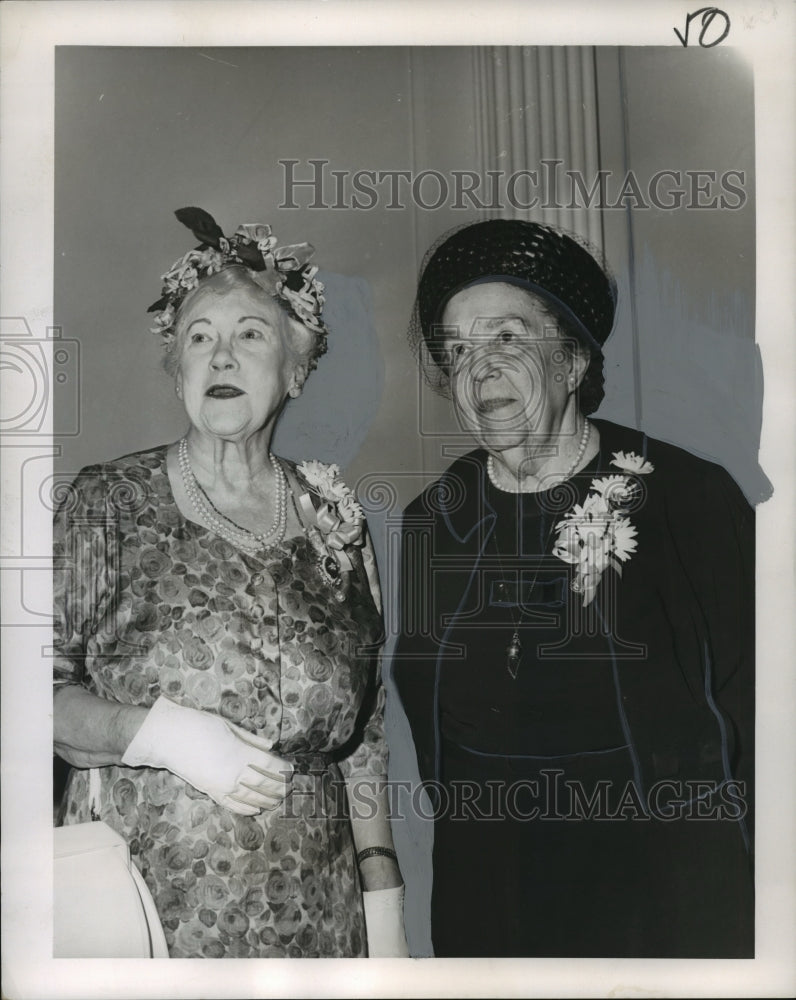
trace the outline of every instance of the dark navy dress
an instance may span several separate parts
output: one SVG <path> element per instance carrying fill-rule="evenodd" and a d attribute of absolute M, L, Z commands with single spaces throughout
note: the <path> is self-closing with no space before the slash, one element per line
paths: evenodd
<path fill-rule="evenodd" d="M 394 677 L 413 731 L 421 773 L 436 807 L 433 862 L 432 939 L 436 956 L 661 957 L 741 957 L 753 954 L 753 899 L 751 865 L 751 780 L 753 700 L 753 519 L 747 505 L 723 470 L 634 432 L 600 422 L 601 452 L 575 479 L 550 493 L 513 495 L 497 490 L 487 478 L 483 451 L 463 457 L 405 513 L 402 606 L 404 627 L 394 660 Z M 596 479 L 621 471 L 610 463 L 617 450 L 641 455 L 654 466 L 644 480 L 642 501 L 631 515 L 638 546 L 617 572 L 608 569 L 588 607 L 572 588 L 572 567 L 553 554 L 557 523 L 575 503 L 582 504 Z M 516 629 L 523 648 L 514 677 L 505 651 Z M 713 511 L 699 551 L 695 521 L 701 512 Z"/>

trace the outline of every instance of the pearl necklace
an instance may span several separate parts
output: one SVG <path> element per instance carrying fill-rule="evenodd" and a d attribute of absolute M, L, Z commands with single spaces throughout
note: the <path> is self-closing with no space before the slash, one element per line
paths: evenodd
<path fill-rule="evenodd" d="M 277 482 L 276 511 L 271 525 L 265 533 L 255 533 L 238 525 L 217 509 L 198 482 L 192 469 L 188 455 L 187 439 L 183 438 L 179 443 L 178 456 L 183 486 L 194 508 L 201 520 L 210 526 L 216 533 L 235 546 L 253 555 L 268 546 L 278 543 L 283 538 L 286 526 L 287 498 L 287 480 L 281 465 L 276 457 L 269 451 L 269 457 Z"/>
<path fill-rule="evenodd" d="M 591 423 L 586 418 L 584 425 L 577 453 L 574 460 L 568 468 L 559 478 L 563 481 L 569 479 L 578 468 L 588 445 L 591 434 Z M 524 493 L 518 482 L 516 486 L 512 488 L 504 486 L 497 481 L 493 455 L 489 454 L 487 461 L 487 472 L 490 480 L 495 487 L 503 492 Z"/>

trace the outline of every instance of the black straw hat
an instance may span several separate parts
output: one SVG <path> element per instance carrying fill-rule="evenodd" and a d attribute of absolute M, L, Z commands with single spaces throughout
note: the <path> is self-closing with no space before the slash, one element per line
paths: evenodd
<path fill-rule="evenodd" d="M 572 237 L 541 224 L 520 220 L 493 219 L 461 227 L 445 237 L 427 253 L 421 272 L 410 337 L 418 348 L 421 336 L 434 362 L 442 364 L 441 344 L 434 342 L 433 327 L 439 323 L 446 304 L 455 293 L 472 284 L 492 280 L 519 285 L 539 296 L 595 350 L 599 351 L 612 331 L 616 302 L 615 285 L 594 255 Z"/>

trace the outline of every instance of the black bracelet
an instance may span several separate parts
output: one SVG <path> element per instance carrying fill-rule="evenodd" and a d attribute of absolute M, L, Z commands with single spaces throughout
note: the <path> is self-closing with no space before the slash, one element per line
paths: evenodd
<path fill-rule="evenodd" d="M 370 857 L 377 856 L 383 856 L 389 858 L 397 862 L 397 856 L 395 851 L 389 848 L 378 846 L 372 846 L 359 851 L 357 855 L 357 863 L 360 864 L 364 860 Z"/>

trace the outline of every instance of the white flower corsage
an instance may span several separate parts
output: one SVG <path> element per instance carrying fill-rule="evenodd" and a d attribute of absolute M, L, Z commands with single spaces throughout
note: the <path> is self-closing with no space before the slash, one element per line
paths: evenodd
<path fill-rule="evenodd" d="M 299 503 L 309 523 L 308 537 L 318 556 L 322 575 L 336 590 L 341 600 L 344 596 L 345 580 L 343 574 L 352 571 L 353 565 L 344 547 L 348 545 L 361 546 L 364 541 L 364 517 L 363 512 L 353 493 L 340 477 L 337 464 L 325 464 L 315 460 L 300 463 L 296 469 L 312 490 L 323 501 L 316 507 L 307 493 L 299 497 Z"/>
<path fill-rule="evenodd" d="M 593 480 L 583 505 L 577 504 L 554 526 L 558 536 L 553 548 L 553 554 L 575 568 L 571 587 L 574 592 L 582 594 L 584 608 L 593 601 L 603 573 L 610 567 L 621 576 L 622 566 L 637 549 L 637 530 L 630 522 L 627 507 L 638 495 L 640 488 L 633 476 L 644 475 L 654 471 L 654 465 L 634 453 L 617 452 L 614 456 L 611 464 L 623 470 L 625 474 L 614 474 Z"/>
<path fill-rule="evenodd" d="M 654 466 L 649 462 L 632 452 L 625 453 L 621 451 L 613 454 L 612 464 L 626 472 L 638 475 L 643 474 L 647 474 L 654 471 Z"/>

